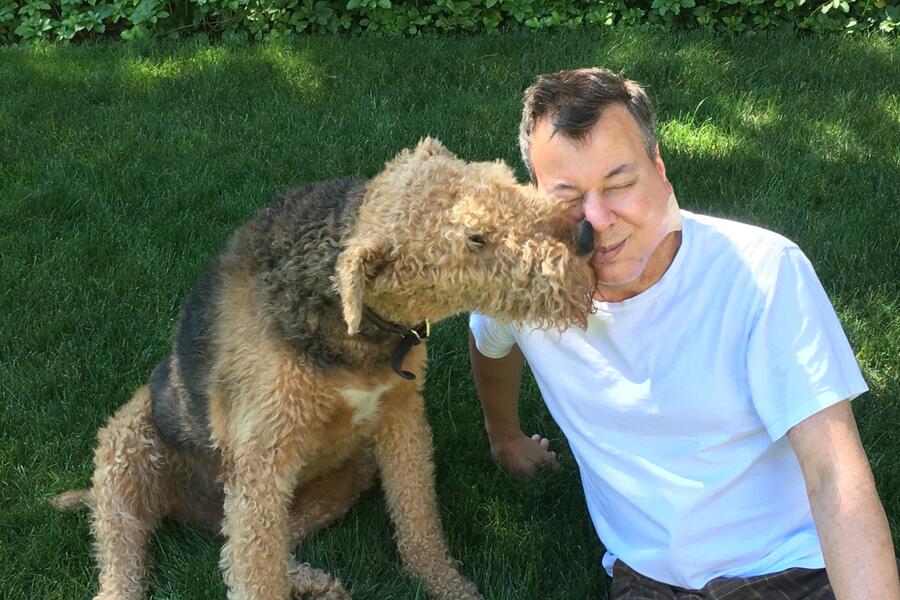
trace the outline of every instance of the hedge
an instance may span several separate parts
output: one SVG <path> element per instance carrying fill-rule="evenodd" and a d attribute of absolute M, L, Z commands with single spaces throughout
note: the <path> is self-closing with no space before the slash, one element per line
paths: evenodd
<path fill-rule="evenodd" d="M 737 33 L 770 30 L 825 32 L 881 32 L 892 36 L 900 21 L 900 3 L 883 0 L 762 0 L 434 0 L 426 1 L 408 0 L 0 0 L 0 44 L 36 41 L 79 41 L 96 38 L 120 37 L 124 39 L 198 37 L 228 42 L 276 40 L 302 34 L 321 34 L 374 32 L 411 35 L 430 32 L 494 32 L 517 28 L 538 29 L 625 26 L 656 30 L 705 29 Z"/>

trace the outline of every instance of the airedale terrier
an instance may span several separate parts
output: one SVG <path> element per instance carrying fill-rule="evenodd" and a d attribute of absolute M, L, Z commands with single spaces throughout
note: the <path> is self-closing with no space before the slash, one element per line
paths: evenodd
<path fill-rule="evenodd" d="M 91 489 L 67 492 L 53 500 L 57 507 L 91 506 L 100 574 L 98 600 L 138 600 L 146 591 L 149 538 L 163 517 L 189 522 L 224 537 L 221 564 L 231 600 L 270 600 L 294 597 L 347 598 L 349 593 L 330 575 L 292 560 L 293 550 L 306 534 L 342 516 L 378 472 L 395 528 L 400 555 L 409 571 L 423 580 L 430 596 L 446 599 L 481 598 L 475 586 L 458 572 L 444 540 L 436 509 L 430 433 L 420 392 L 425 370 L 428 323 L 467 310 L 540 327 L 583 325 L 591 306 L 592 276 L 584 258 L 577 257 L 576 224 L 563 205 L 518 182 L 504 163 L 465 163 L 429 137 L 396 157 L 371 181 L 341 180 L 309 185 L 286 193 L 238 230 L 198 279 L 186 300 L 170 355 L 155 368 L 148 382 L 99 431 Z"/>

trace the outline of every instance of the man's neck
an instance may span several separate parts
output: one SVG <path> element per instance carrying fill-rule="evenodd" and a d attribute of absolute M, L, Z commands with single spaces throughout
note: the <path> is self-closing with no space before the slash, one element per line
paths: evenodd
<path fill-rule="evenodd" d="M 647 290 L 660 280 L 671 265 L 681 245 L 682 237 L 681 230 L 676 230 L 669 233 L 665 236 L 651 256 L 646 266 L 638 279 L 622 285 L 608 285 L 598 284 L 595 288 L 593 298 L 598 301 L 615 303 L 629 299 Z"/>

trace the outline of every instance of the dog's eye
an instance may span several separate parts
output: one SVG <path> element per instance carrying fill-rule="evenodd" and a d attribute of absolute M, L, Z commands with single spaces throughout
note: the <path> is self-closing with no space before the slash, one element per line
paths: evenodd
<path fill-rule="evenodd" d="M 468 243 L 469 247 L 473 249 L 477 249 L 483 247 L 486 243 L 484 236 L 476 234 L 468 235 Z"/>

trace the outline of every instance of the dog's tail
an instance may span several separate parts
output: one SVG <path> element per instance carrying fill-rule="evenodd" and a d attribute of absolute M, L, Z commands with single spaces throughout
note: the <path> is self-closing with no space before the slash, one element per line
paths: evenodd
<path fill-rule="evenodd" d="M 84 508 L 93 508 L 93 497 L 91 489 L 87 489 L 71 490 L 58 495 L 50 499 L 49 503 L 57 509 L 61 511 L 69 511 Z"/>

